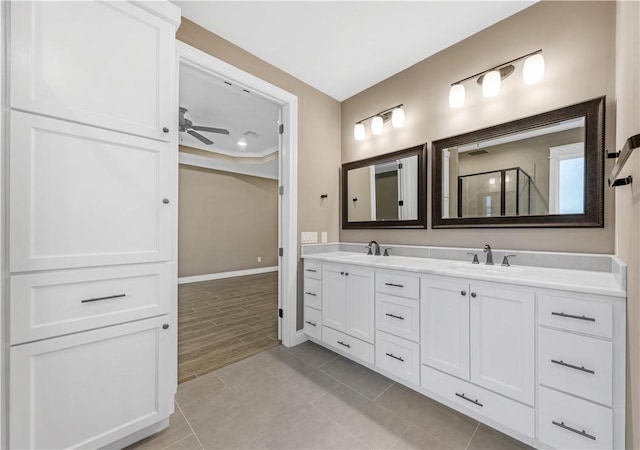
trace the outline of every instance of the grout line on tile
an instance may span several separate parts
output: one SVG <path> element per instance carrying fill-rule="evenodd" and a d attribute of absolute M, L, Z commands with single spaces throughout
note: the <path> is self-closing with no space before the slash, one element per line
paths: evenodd
<path fill-rule="evenodd" d="M 469 446 L 477 432 L 479 428 L 480 424 L 480 422 L 479 421 L 474 432 L 468 442 L 465 448 L 465 450 L 467 450 Z"/>
<path fill-rule="evenodd" d="M 204 447 L 198 436 L 193 428 L 190 423 L 179 404 L 176 401 L 175 405 L 178 409 L 182 415 L 192 432 L 201 448 L 204 449 Z"/>
<path fill-rule="evenodd" d="M 340 428 L 355 439 L 360 443 L 361 443 L 364 449 L 370 448 L 366 445 L 366 444 L 348 430 L 340 423 L 335 420 L 315 405 L 311 403 L 309 403 L 309 404 L 327 418 L 334 423 Z"/>
<path fill-rule="evenodd" d="M 411 423 L 407 421 L 407 427 L 397 438 L 391 445 L 389 448 L 391 449 L 395 448 L 394 447 L 407 432 L 408 432 L 412 425 Z"/>
<path fill-rule="evenodd" d="M 381 396 L 386 392 L 393 386 L 397 383 L 395 381 L 391 381 L 393 382 L 386 388 L 372 399 L 370 399 L 374 402 Z"/>

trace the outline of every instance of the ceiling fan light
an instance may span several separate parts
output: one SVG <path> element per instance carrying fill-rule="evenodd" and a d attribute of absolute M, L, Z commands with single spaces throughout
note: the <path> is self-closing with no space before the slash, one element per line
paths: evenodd
<path fill-rule="evenodd" d="M 383 118 L 380 116 L 376 116 L 372 119 L 371 128 L 372 134 L 377 135 L 381 134 L 383 130 Z"/>
<path fill-rule="evenodd" d="M 397 108 L 393 110 L 392 115 L 392 126 L 395 128 L 399 128 L 404 126 L 405 120 L 405 112 L 403 108 Z"/>
<path fill-rule="evenodd" d="M 544 76 L 545 68 L 545 63 L 543 55 L 540 53 L 533 55 L 526 59 L 523 68 L 523 79 L 524 83 L 528 85 L 536 83 L 542 80 Z"/>
<path fill-rule="evenodd" d="M 483 96 L 487 98 L 496 96 L 500 90 L 501 82 L 501 76 L 499 70 L 493 70 L 484 74 L 482 85 L 482 90 Z"/>
<path fill-rule="evenodd" d="M 465 87 L 461 84 L 455 84 L 451 86 L 449 94 L 449 104 L 451 108 L 459 108 L 464 105 L 465 97 Z"/>
<path fill-rule="evenodd" d="M 358 141 L 364 140 L 365 136 L 365 126 L 361 123 L 356 123 L 354 127 L 354 138 Z"/>

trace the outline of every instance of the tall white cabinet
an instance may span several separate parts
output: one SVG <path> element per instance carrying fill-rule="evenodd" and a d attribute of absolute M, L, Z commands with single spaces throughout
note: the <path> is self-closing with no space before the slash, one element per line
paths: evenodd
<path fill-rule="evenodd" d="M 99 448 L 163 426 L 172 411 L 176 384 L 175 311 L 177 277 L 175 247 L 177 200 L 177 99 L 174 39 L 180 16 L 179 8 L 167 2 L 61 2 L 23 1 L 8 4 L 9 40 L 9 272 L 9 448 Z"/>

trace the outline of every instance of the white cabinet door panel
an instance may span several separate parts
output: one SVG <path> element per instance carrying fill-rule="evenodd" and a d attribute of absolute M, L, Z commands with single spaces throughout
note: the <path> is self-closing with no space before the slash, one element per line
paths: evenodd
<path fill-rule="evenodd" d="M 13 347 L 10 351 L 10 448 L 50 449 L 55 448 L 98 448 L 166 418 L 172 410 L 172 390 L 169 385 L 171 374 L 170 330 L 162 329 L 167 317 L 161 317 Z"/>
<path fill-rule="evenodd" d="M 471 360 L 470 380 L 474 383 L 522 402 L 530 405 L 534 405 L 535 349 L 535 294 L 531 292 L 472 283 L 470 297 L 470 326 Z"/>
<path fill-rule="evenodd" d="M 370 343 L 374 343 L 374 278 L 373 271 L 362 269 L 352 266 L 345 266 L 345 295 L 346 299 L 345 310 L 345 329 L 346 333 Z"/>
<path fill-rule="evenodd" d="M 177 125 L 171 122 L 171 102 L 174 50 L 173 25 L 130 2 L 111 2 L 89 1 L 76 2 L 20 1 L 11 4 L 11 62 L 11 84 L 10 101 L 12 109 L 19 109 L 151 138 L 168 141 L 170 134 L 162 131 L 165 126 L 175 133 Z"/>
<path fill-rule="evenodd" d="M 172 204 L 164 204 L 162 199 L 171 197 L 171 145 L 145 139 L 20 112 L 11 112 L 10 182 L 10 230 L 12 241 L 10 256 L 11 272 L 168 260 L 171 256 Z"/>
<path fill-rule="evenodd" d="M 345 331 L 345 282 L 344 269 L 340 266 L 328 264 L 322 264 L 322 324 L 340 331 Z"/>

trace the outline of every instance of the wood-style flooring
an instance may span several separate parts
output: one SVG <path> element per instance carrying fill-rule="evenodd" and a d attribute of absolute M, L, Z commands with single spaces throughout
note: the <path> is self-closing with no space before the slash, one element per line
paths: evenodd
<path fill-rule="evenodd" d="M 180 285 L 178 289 L 178 382 L 181 383 L 205 374 L 278 345 L 277 332 L 277 271 L 269 273 Z"/>

